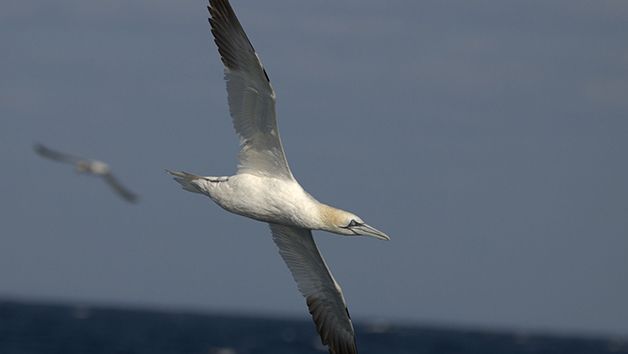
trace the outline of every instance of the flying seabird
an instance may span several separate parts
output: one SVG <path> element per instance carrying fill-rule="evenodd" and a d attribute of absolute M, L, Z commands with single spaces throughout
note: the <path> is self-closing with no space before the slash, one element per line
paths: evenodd
<path fill-rule="evenodd" d="M 77 172 L 86 173 L 90 173 L 96 176 L 103 178 L 116 193 L 127 201 L 133 203 L 137 202 L 137 196 L 126 188 L 112 175 L 110 166 L 104 162 L 63 153 L 55 151 L 40 144 L 36 144 L 34 148 L 38 154 L 46 158 L 60 162 L 75 165 Z"/>
<path fill-rule="evenodd" d="M 385 240 L 390 240 L 386 234 L 366 224 L 357 215 L 322 204 L 305 191 L 294 178 L 288 166 L 278 131 L 275 110 L 275 94 L 264 69 L 244 30 L 227 0 L 209 0 L 210 23 L 215 41 L 224 64 L 230 113 L 242 147 L 238 157 L 239 163 L 236 175 L 219 177 L 204 177 L 184 172 L 178 173 L 167 170 L 185 190 L 206 195 L 227 211 L 257 220 L 269 223 L 273 239 L 279 248 L 279 252 L 288 266 L 306 301 L 323 344 L 328 346 L 330 353 L 343 354 L 357 353 L 353 328 L 341 289 L 327 267 L 312 236 L 311 230 L 322 230 L 342 235 L 363 235 Z"/>

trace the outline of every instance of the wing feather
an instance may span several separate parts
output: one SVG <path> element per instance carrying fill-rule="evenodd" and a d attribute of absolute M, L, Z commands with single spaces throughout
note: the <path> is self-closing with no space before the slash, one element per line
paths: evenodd
<path fill-rule="evenodd" d="M 241 150 L 238 157 L 240 163 L 238 173 L 249 173 L 264 176 L 293 179 L 285 157 L 277 126 L 275 107 L 275 94 L 267 75 L 257 55 L 231 6 L 227 0 L 210 0 L 209 12 L 211 16 L 209 20 L 214 38 L 225 67 L 225 79 L 227 84 L 228 102 L 235 129 L 240 138 Z"/>
<path fill-rule="evenodd" d="M 111 173 L 103 175 L 104 180 L 107 182 L 109 186 L 123 198 L 127 201 L 131 203 L 136 203 L 137 199 L 137 195 L 132 192 L 128 189 L 123 186 Z"/>
<path fill-rule="evenodd" d="M 271 231 L 275 242 L 279 247 L 281 255 L 291 271 L 300 291 L 306 299 L 307 304 L 323 344 L 329 346 L 330 353 L 343 354 L 357 354 L 354 331 L 341 289 L 330 272 L 313 238 L 311 230 L 276 224 L 270 224 Z"/>
<path fill-rule="evenodd" d="M 74 155 L 67 154 L 56 151 L 37 143 L 34 148 L 37 153 L 41 156 L 49 159 L 64 163 L 72 164 L 76 165 L 79 161 L 85 161 L 88 159 Z"/>

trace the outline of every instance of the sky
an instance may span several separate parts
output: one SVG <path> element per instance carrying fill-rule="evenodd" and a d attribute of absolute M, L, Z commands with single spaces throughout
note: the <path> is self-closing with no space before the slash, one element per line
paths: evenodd
<path fill-rule="evenodd" d="M 324 0 L 314 2 L 233 0 L 233 5 L 276 90 L 279 128 L 291 170 L 303 187 L 319 201 L 354 213 L 391 237 L 391 243 L 364 237 L 346 237 L 317 231 L 313 234 L 329 267 L 342 289 L 354 321 L 382 320 L 436 326 L 628 337 L 628 19 L 628 1 L 420 1 Z M 235 174 L 238 144 L 228 113 L 223 67 L 209 30 L 205 1 L 124 0 L 88 1 L 4 0 L 0 6 L 0 182 L 0 298 L 162 309 L 309 318 L 305 303 L 274 244 L 267 225 L 227 213 L 205 196 L 186 192 L 163 171 L 167 169 L 216 176 Z M 56 150 L 106 161 L 123 184 L 140 196 L 138 205 L 127 204 L 96 178 L 78 174 L 69 166 L 43 159 L 32 151 L 37 141 Z"/>

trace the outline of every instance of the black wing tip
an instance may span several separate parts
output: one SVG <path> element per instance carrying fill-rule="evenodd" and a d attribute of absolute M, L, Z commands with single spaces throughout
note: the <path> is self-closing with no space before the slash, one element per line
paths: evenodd
<path fill-rule="evenodd" d="M 36 153 L 43 157 L 56 160 L 61 161 L 66 155 L 41 144 L 41 143 L 38 142 L 34 144 L 33 148 Z"/>
<path fill-rule="evenodd" d="M 137 205 L 138 201 L 138 196 L 132 193 L 127 191 L 128 192 L 119 192 L 121 198 L 125 200 L 127 202 L 134 205 Z"/>
<path fill-rule="evenodd" d="M 210 6 L 207 7 L 210 15 L 208 21 L 211 27 L 211 32 L 214 37 L 214 41 L 218 48 L 223 63 L 228 70 L 238 71 L 242 68 L 238 61 L 237 56 L 234 56 L 232 52 L 234 48 L 230 42 L 232 40 L 230 32 L 239 33 L 246 41 L 251 50 L 256 54 L 255 50 L 228 0 L 209 0 Z M 265 78 L 270 84 L 270 79 L 262 65 L 262 70 Z"/>
<path fill-rule="evenodd" d="M 33 149 L 38 152 L 43 152 L 43 153 L 47 152 L 51 152 L 54 151 L 50 148 L 38 142 L 35 142 L 33 146 Z"/>
<path fill-rule="evenodd" d="M 38 153 L 42 153 L 42 152 L 47 150 L 47 148 L 38 142 L 37 142 L 33 145 L 33 149 Z"/>
<path fill-rule="evenodd" d="M 310 296 L 306 298 L 306 302 L 310 311 L 322 344 L 328 347 L 331 354 L 357 354 L 357 345 L 355 340 L 355 336 L 353 332 L 353 328 L 351 328 L 351 340 L 341 340 L 343 336 L 336 331 L 332 330 L 329 330 L 330 323 L 328 323 L 329 318 L 328 318 L 324 310 L 319 307 L 324 304 L 322 304 L 321 300 L 314 296 Z M 345 307 L 345 311 L 350 321 L 351 321 L 347 307 Z"/>

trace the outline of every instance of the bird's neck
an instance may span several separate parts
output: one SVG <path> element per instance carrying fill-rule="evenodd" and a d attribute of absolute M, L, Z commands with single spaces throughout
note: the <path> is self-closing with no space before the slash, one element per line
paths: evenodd
<path fill-rule="evenodd" d="M 329 230 L 340 224 L 342 220 L 343 216 L 345 212 L 339 209 L 321 203 L 318 208 L 318 211 L 321 224 L 321 230 Z"/>

